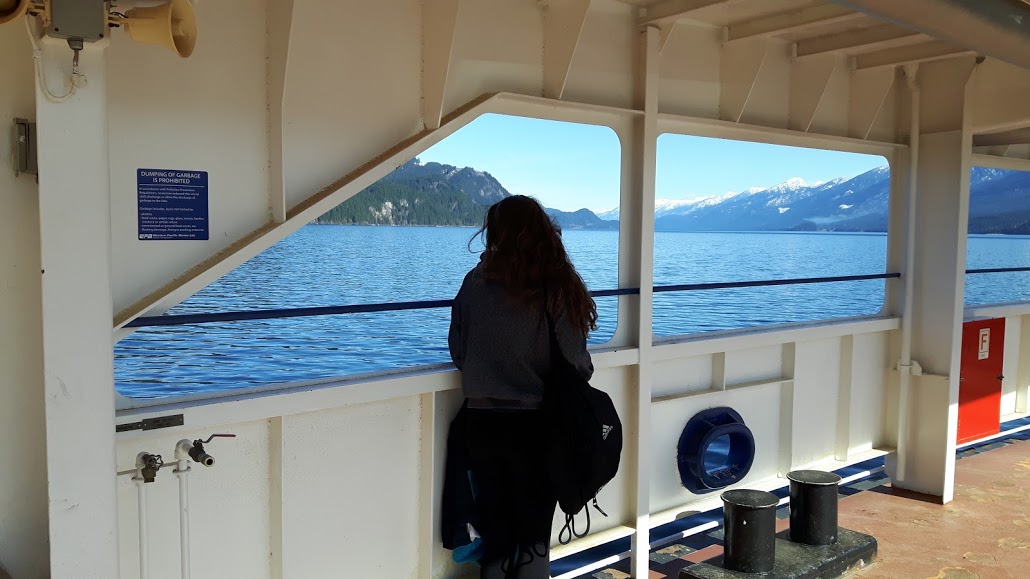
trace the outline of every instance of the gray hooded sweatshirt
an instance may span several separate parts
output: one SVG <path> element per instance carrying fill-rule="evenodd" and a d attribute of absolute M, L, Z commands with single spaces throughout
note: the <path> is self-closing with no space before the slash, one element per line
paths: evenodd
<path fill-rule="evenodd" d="M 535 311 L 510 296 L 505 288 L 482 277 L 478 266 L 466 275 L 459 291 L 453 302 L 448 342 L 450 354 L 455 365 L 462 373 L 462 386 L 470 408 L 493 409 L 535 409 L 541 406 L 545 380 L 551 369 L 551 353 L 548 325 L 541 306 L 539 311 Z M 589 380 L 593 372 L 593 365 L 586 347 L 586 339 L 562 311 L 554 320 L 556 338 L 561 352 L 584 379 Z"/>

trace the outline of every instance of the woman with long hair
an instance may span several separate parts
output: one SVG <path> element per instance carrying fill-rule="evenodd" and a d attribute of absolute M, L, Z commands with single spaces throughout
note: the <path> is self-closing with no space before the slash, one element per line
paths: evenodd
<path fill-rule="evenodd" d="M 482 579 L 507 578 L 532 579 L 549 577 L 548 549 L 556 500 L 549 481 L 545 461 L 547 443 L 541 410 L 545 381 L 552 367 L 549 323 L 563 357 L 588 381 L 594 370 L 586 345 L 587 332 L 596 328 L 597 307 L 568 257 L 558 227 L 536 200 L 525 196 L 511 196 L 491 206 L 477 235 L 485 235 L 485 249 L 477 266 L 467 274 L 453 303 L 449 337 L 449 353 L 462 375 L 462 384 L 467 403 L 466 438 L 476 494 L 476 503 L 485 553 L 480 560 Z"/>

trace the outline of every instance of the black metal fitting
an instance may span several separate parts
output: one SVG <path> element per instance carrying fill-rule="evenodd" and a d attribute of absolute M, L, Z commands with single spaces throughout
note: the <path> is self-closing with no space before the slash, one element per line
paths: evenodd
<path fill-rule="evenodd" d="M 767 573 L 773 570 L 775 562 L 775 514 L 778 498 L 771 493 L 762 491 L 738 489 L 725 492 L 721 496 L 724 503 L 724 567 L 729 570 L 745 573 Z"/>
<path fill-rule="evenodd" d="M 145 454 L 140 457 L 141 464 L 140 473 L 142 475 L 144 483 L 150 483 L 154 482 L 158 472 L 163 465 L 163 461 L 161 455 L 149 454 Z"/>
<path fill-rule="evenodd" d="M 215 462 L 215 459 L 205 451 L 202 440 L 195 440 L 192 447 L 189 451 L 190 458 L 194 461 L 202 464 L 207 467 L 213 466 Z"/>
<path fill-rule="evenodd" d="M 833 473 L 814 470 L 799 470 L 788 473 L 787 477 L 790 482 L 790 540 L 796 543 L 819 546 L 837 543 L 838 525 L 838 488 L 841 477 Z"/>
<path fill-rule="evenodd" d="M 210 443 L 215 437 L 234 438 L 236 434 L 213 434 L 205 440 L 199 439 L 194 440 L 192 447 L 189 451 L 189 455 L 192 460 L 209 468 L 215 464 L 215 459 L 205 451 L 204 444 Z"/>

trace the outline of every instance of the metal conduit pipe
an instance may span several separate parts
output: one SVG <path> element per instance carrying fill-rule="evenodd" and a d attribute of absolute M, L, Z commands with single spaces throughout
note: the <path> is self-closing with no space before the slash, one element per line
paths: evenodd
<path fill-rule="evenodd" d="M 133 478 L 137 488 L 138 508 L 138 533 L 139 551 L 140 579 L 148 579 L 149 575 L 149 548 L 147 528 L 148 528 L 148 515 L 146 498 L 147 494 L 145 483 L 141 475 Z"/>
<path fill-rule="evenodd" d="M 191 573 L 190 566 L 189 511 L 188 476 L 190 469 L 188 462 L 190 458 L 189 452 L 193 447 L 191 441 L 183 439 L 177 444 L 175 453 L 177 462 L 174 472 L 178 480 L 180 515 L 180 543 L 181 575 L 182 579 L 189 579 Z"/>
<path fill-rule="evenodd" d="M 917 78 L 918 64 L 906 66 L 904 70 L 910 95 L 910 114 L 909 155 L 906 228 L 906 242 L 904 288 L 904 303 L 901 326 L 901 349 L 898 367 L 900 373 L 899 386 L 897 428 L 897 457 L 895 477 L 899 482 L 905 480 L 907 464 L 907 438 L 909 423 L 910 392 L 912 371 L 912 362 L 911 353 L 914 286 L 915 278 L 914 274 L 918 173 L 920 130 L 920 92 Z"/>

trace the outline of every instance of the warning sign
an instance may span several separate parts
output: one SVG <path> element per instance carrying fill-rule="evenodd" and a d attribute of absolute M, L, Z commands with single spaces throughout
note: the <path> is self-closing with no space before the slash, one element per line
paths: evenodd
<path fill-rule="evenodd" d="M 982 328 L 979 332 L 979 341 L 978 360 L 983 360 L 989 358 L 990 344 L 990 328 Z"/>
<path fill-rule="evenodd" d="M 138 240 L 209 240 L 208 173 L 203 171 L 167 170 L 163 169 L 137 169 L 138 218 Z"/>

